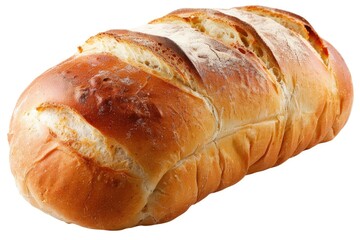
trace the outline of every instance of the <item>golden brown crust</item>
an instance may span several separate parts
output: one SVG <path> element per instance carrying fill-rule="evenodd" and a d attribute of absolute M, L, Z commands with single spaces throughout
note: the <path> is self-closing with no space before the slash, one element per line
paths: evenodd
<path fill-rule="evenodd" d="M 353 89 L 351 77 L 350 72 L 344 60 L 339 53 L 331 44 L 324 40 L 324 42 L 329 52 L 329 65 L 333 73 L 334 79 L 336 82 L 338 91 L 338 95 L 340 103 L 340 108 L 337 114 L 336 119 L 328 135 L 324 140 L 325 141 L 330 140 L 336 136 L 343 127 L 347 121 L 349 117 L 353 101 Z"/>
<path fill-rule="evenodd" d="M 350 113 L 353 94 L 350 73 L 339 53 L 328 43 L 320 38 L 307 21 L 297 15 L 280 10 L 253 6 L 226 10 L 192 9 L 178 10 L 143 27 L 133 30 L 113 30 L 93 36 L 79 49 L 79 53 L 42 74 L 22 94 L 14 111 L 9 134 L 11 168 L 21 192 L 33 205 L 62 220 L 91 228 L 108 229 L 120 229 L 141 224 L 146 225 L 169 221 L 186 211 L 189 207 L 212 193 L 234 184 L 246 175 L 278 165 L 294 155 L 321 142 L 332 139 L 344 125 Z"/>

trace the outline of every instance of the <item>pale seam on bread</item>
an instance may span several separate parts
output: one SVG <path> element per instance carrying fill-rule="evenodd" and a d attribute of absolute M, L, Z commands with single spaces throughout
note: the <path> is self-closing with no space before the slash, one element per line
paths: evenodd
<path fill-rule="evenodd" d="M 317 54 L 322 60 L 325 65 L 328 66 L 328 52 L 322 40 L 312 28 L 308 22 L 300 17 L 290 13 L 284 11 L 280 11 L 275 9 L 264 8 L 260 8 L 255 6 L 251 6 L 247 7 L 243 7 L 239 9 L 264 17 L 270 18 L 292 31 L 296 34 L 298 34 L 308 42 L 314 50 Z"/>
<path fill-rule="evenodd" d="M 29 116 L 38 120 L 38 122 L 47 126 L 52 133 L 62 142 L 66 143 L 79 153 L 79 154 L 88 159 L 93 159 L 101 166 L 108 167 L 116 170 L 129 169 L 139 177 L 144 177 L 145 175 L 143 170 L 129 155 L 123 146 L 122 146 L 114 140 L 104 136 L 100 131 L 93 127 L 82 117 L 73 110 L 66 106 L 48 103 L 40 106 L 33 110 Z"/>

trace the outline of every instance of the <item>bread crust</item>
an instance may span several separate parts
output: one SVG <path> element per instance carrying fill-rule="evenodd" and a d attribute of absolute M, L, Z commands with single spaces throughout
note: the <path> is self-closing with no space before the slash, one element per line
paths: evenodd
<path fill-rule="evenodd" d="M 10 158 L 11 169 L 21 193 L 34 206 L 64 221 L 98 229 L 121 229 L 138 225 L 147 225 L 165 222 L 175 218 L 209 194 L 235 184 L 246 175 L 273 167 L 304 150 L 322 142 L 330 140 L 339 132 L 349 117 L 353 95 L 351 76 L 342 57 L 330 44 L 320 38 L 307 21 L 301 17 L 281 10 L 253 6 L 226 10 L 192 9 L 177 10 L 143 27 L 132 30 L 111 30 L 92 37 L 79 49 L 79 53 L 50 69 L 33 81 L 20 97 L 14 111 L 9 130 Z"/>

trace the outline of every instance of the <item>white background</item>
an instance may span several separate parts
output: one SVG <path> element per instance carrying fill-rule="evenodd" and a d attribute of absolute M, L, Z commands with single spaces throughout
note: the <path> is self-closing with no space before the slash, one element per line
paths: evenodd
<path fill-rule="evenodd" d="M 169 223 L 147 227 L 137 227 L 120 231 L 103 231 L 86 229 L 72 224 L 66 224 L 47 215 L 34 208 L 23 199 L 18 192 L 9 168 L 8 147 L 6 136 L 11 113 L 19 95 L 32 80 L 44 71 L 75 53 L 77 46 L 81 44 L 89 37 L 101 31 L 117 28 L 134 28 L 178 8 L 189 7 L 218 7 L 225 8 L 253 4 L 265 5 L 295 12 L 310 21 L 320 35 L 334 45 L 344 57 L 353 76 L 355 95 L 359 92 L 359 38 L 358 34 L 359 12 L 352 1 L 247 1 L 243 0 L 233 1 L 202 1 L 190 0 L 172 1 L 156 0 L 140 1 L 136 0 L 124 1 L 25 1 L 12 0 L 0 2 L 0 73 L 0 107 L 0 239 L 140 239 L 206 239 L 210 238 L 245 239 L 360 239 L 360 183 L 359 102 L 356 95 L 349 123 L 334 140 L 304 152 L 278 167 L 246 177 L 234 186 L 212 195 L 189 209 L 186 213 Z"/>

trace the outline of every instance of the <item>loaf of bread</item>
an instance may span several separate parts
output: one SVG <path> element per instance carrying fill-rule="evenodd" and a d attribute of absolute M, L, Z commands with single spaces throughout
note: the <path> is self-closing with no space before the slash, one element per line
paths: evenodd
<path fill-rule="evenodd" d="M 306 20 L 295 14 L 280 10 L 256 6 L 229 9 L 184 9 L 175 11 L 144 26 L 133 30 L 111 30 L 92 37 L 78 49 L 78 53 L 39 76 L 22 94 L 15 108 L 9 131 L 10 157 L 11 169 L 21 193 L 32 205 L 64 221 L 98 229 L 121 229 L 138 225 L 147 225 L 165 222 L 175 218 L 209 194 L 235 184 L 247 174 L 261 171 L 280 164 L 292 156 L 319 143 L 331 140 L 345 124 L 350 113 L 353 95 L 351 76 L 343 59 L 331 45 L 320 37 Z"/>

